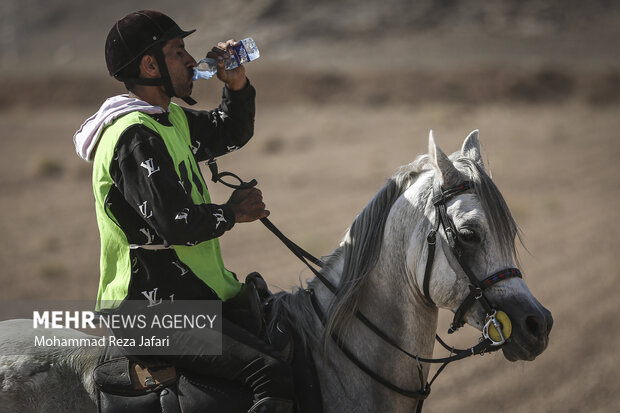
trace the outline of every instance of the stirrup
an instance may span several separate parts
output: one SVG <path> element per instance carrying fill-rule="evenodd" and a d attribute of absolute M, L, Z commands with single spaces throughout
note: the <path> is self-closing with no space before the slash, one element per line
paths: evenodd
<path fill-rule="evenodd" d="M 247 413 L 295 413 L 295 405 L 292 400 L 272 397 L 267 397 L 260 400 L 253 405 Z"/>

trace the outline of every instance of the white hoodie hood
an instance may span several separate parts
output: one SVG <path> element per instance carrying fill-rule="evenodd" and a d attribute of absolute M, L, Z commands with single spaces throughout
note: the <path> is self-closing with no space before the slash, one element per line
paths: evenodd
<path fill-rule="evenodd" d="M 137 111 L 149 114 L 162 113 L 166 111 L 160 106 L 153 106 L 146 102 L 129 96 L 128 94 L 123 94 L 112 97 L 106 100 L 98 111 L 86 120 L 74 135 L 73 139 L 77 154 L 86 161 L 92 161 L 94 156 L 94 150 L 104 128 L 110 125 L 116 119 L 128 113 Z"/>

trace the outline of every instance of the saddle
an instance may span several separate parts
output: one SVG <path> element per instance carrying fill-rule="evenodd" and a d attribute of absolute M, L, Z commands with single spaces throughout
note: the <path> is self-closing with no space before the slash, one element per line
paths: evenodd
<path fill-rule="evenodd" d="M 128 357 L 115 348 L 107 348 L 92 375 L 98 391 L 98 413 L 164 413 L 247 412 L 252 403 L 252 394 L 248 388 L 241 387 L 238 383 L 208 376 L 208 372 L 200 376 L 180 370 L 169 364 L 152 357 L 146 358 Z M 296 345 L 298 339 L 282 319 L 273 323 L 273 328 L 265 324 L 266 316 L 271 310 L 273 296 L 269 291 L 265 282 L 258 273 L 252 273 L 247 277 L 242 294 L 235 298 L 226 312 L 227 318 L 270 343 L 293 366 L 295 386 L 301 413 L 322 413 L 320 389 L 312 357 L 306 353 L 301 344 Z"/>
<path fill-rule="evenodd" d="M 240 388 L 233 383 L 202 376 L 194 377 L 178 371 L 171 365 L 146 365 L 121 356 L 114 356 L 95 367 L 93 375 L 98 391 L 98 412 L 103 413 L 188 413 L 211 412 L 247 412 L 246 403 L 251 403 L 252 395 L 248 390 Z"/>

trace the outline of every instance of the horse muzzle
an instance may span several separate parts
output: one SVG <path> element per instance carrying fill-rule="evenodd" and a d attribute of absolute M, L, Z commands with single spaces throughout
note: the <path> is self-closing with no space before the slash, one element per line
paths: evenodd
<path fill-rule="evenodd" d="M 508 316 L 512 325 L 512 330 L 510 336 L 506 341 L 502 348 L 505 358 L 510 361 L 525 360 L 529 361 L 533 360 L 545 350 L 549 342 L 549 337 L 553 324 L 553 319 L 550 311 L 537 302 L 528 302 L 516 300 L 506 300 L 502 302 L 502 309 Z"/>

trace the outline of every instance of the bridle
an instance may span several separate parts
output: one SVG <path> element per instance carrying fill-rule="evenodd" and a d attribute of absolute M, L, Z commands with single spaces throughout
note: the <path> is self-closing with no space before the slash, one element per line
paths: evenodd
<path fill-rule="evenodd" d="M 501 346 L 507 338 L 500 323 L 497 319 L 498 311 L 493 308 L 485 294 L 485 290 L 499 282 L 514 277 L 521 277 L 521 272 L 516 268 L 507 268 L 491 275 L 481 281 L 474 274 L 466 263 L 463 257 L 463 248 L 456 228 L 452 220 L 447 213 L 447 203 L 453 198 L 473 188 L 474 184 L 468 180 L 453 187 L 444 190 L 440 188 L 432 198 L 432 202 L 435 208 L 435 224 L 427 236 L 428 254 L 423 282 L 423 294 L 432 305 L 436 305 L 431 298 L 429 290 L 431 274 L 434 261 L 437 237 L 440 226 L 443 228 L 449 248 L 456 259 L 459 265 L 470 281 L 469 287 L 470 291 L 455 312 L 453 320 L 448 331 L 451 335 L 464 325 L 464 314 L 478 301 L 486 312 L 486 321 L 483 330 L 483 337 L 491 341 L 491 346 Z M 492 325 L 495 329 L 499 338 L 495 338 L 488 332 Z M 507 320 L 504 312 L 499 316 Z"/>
<path fill-rule="evenodd" d="M 479 281 L 464 261 L 461 245 L 456 227 L 447 213 L 447 204 L 449 200 L 473 188 L 474 184 L 469 180 L 447 189 L 435 188 L 432 202 L 435 208 L 435 224 L 427 236 L 428 254 L 423 283 L 423 292 L 430 305 L 435 306 L 429 292 L 430 280 L 434 260 L 438 231 L 443 228 L 450 249 L 470 282 L 469 293 L 456 311 L 448 333 L 453 333 L 464 324 L 463 316 L 476 302 L 480 302 L 486 312 L 486 320 L 479 343 L 467 349 L 458 349 L 449 346 L 436 334 L 436 339 L 452 355 L 442 358 L 424 358 L 413 354 L 402 348 L 396 341 L 377 326 L 359 311 L 355 311 L 356 318 L 376 335 L 392 347 L 416 362 L 421 385 L 421 390 L 410 390 L 404 389 L 381 376 L 368 366 L 348 348 L 337 332 L 333 331 L 331 337 L 346 357 L 363 372 L 385 387 L 406 397 L 418 400 L 416 412 L 420 413 L 425 399 L 429 396 L 432 384 L 449 363 L 475 355 L 498 350 L 509 337 L 510 333 L 505 324 L 511 325 L 507 314 L 493 308 L 485 294 L 485 290 L 503 280 L 522 276 L 517 268 L 508 268 Z M 332 294 L 338 294 L 338 288 L 318 270 L 311 265 L 311 263 L 321 268 L 325 266 L 323 262 L 306 251 L 287 237 L 266 217 L 259 220 L 299 259 L 307 266 Z M 254 178 L 249 182 L 245 182 L 235 174 L 228 172 L 219 172 L 215 158 L 211 155 L 207 165 L 212 173 L 212 182 L 219 182 L 233 189 L 247 189 L 258 185 Z M 307 293 L 317 315 L 325 328 L 326 317 L 318 302 L 314 290 L 308 289 Z M 441 364 L 430 381 L 424 381 L 421 363 Z M 230 177 L 239 182 L 234 184 L 224 182 L 222 177 Z"/>

